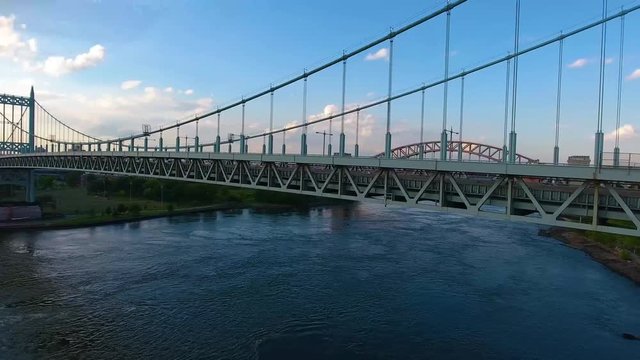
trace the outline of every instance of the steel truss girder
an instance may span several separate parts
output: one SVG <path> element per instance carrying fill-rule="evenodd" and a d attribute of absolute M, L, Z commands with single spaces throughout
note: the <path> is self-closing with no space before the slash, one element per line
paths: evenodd
<path fill-rule="evenodd" d="M 0 94 L 0 104 L 3 104 L 17 106 L 29 107 L 30 105 L 30 98 L 26 97 L 15 96 L 6 94 Z"/>
<path fill-rule="evenodd" d="M 0 168 L 68 170 L 159 178 L 215 184 L 354 200 L 425 208 L 488 217 L 524 221 L 535 223 L 640 236 L 640 221 L 636 214 L 640 213 L 640 194 L 639 183 L 621 184 L 615 181 L 582 179 L 554 179 L 568 184 L 546 184 L 539 182 L 548 179 L 506 174 L 491 174 L 471 173 L 449 170 L 431 170 L 337 164 L 317 164 L 302 162 L 283 162 L 232 158 L 178 157 L 174 153 L 167 156 L 145 156 L 123 153 L 63 153 L 59 154 L 33 154 L 29 156 L 0 156 Z M 603 224 L 606 219 L 626 219 L 636 226 L 634 230 Z M 596 220 L 588 224 L 576 222 L 570 218 L 595 216 Z"/>

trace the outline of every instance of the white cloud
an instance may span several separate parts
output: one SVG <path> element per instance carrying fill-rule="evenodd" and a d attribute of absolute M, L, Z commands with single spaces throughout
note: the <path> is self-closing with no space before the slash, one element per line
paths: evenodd
<path fill-rule="evenodd" d="M 14 28 L 15 22 L 15 16 L 13 15 L 8 17 L 4 16 L 0 16 L 0 57 L 6 57 L 13 58 L 15 62 L 27 57 L 33 56 L 37 50 L 35 39 L 31 39 L 26 42 L 22 40 L 22 35 Z"/>
<path fill-rule="evenodd" d="M 88 52 L 77 55 L 73 58 L 65 58 L 62 56 L 51 56 L 47 58 L 42 66 L 42 71 L 46 74 L 56 77 L 75 71 L 81 70 L 95 66 L 102 61 L 103 61 L 106 53 L 105 49 L 102 45 L 98 44 L 91 47 Z"/>
<path fill-rule="evenodd" d="M 605 60 L 605 64 L 612 64 L 614 60 L 612 57 L 607 58 Z"/>
<path fill-rule="evenodd" d="M 168 93 L 171 93 L 175 90 L 171 87 L 167 87 L 163 90 Z"/>
<path fill-rule="evenodd" d="M 142 82 L 143 81 L 137 80 L 128 80 L 121 83 L 121 89 L 126 90 L 134 89 L 135 88 L 139 86 Z"/>
<path fill-rule="evenodd" d="M 289 129 L 298 125 L 299 125 L 299 122 L 294 120 L 289 122 L 282 127 L 285 129 Z M 292 135 L 298 133 L 301 128 L 297 128 L 293 130 L 288 130 L 286 133 L 286 135 Z"/>
<path fill-rule="evenodd" d="M 36 38 L 30 38 L 27 40 L 23 40 L 23 34 L 20 33 L 26 29 L 26 24 L 20 24 L 16 30 L 15 15 L 9 16 L 0 16 L 0 57 L 7 57 L 22 65 L 23 70 L 32 72 L 35 71 L 40 71 L 48 75 L 57 77 L 75 71 L 84 69 L 95 66 L 103 60 L 105 56 L 105 49 L 102 45 L 97 44 L 90 48 L 88 52 L 80 54 L 72 58 L 66 58 L 62 56 L 51 56 L 42 61 L 35 61 L 35 57 L 38 51 L 38 42 Z"/>
<path fill-rule="evenodd" d="M 587 65 L 589 62 L 587 59 L 583 58 L 579 58 L 567 66 L 570 68 L 581 68 Z"/>
<path fill-rule="evenodd" d="M 184 91 L 184 94 L 187 95 L 191 95 L 195 92 L 191 89 L 188 89 Z"/>
<path fill-rule="evenodd" d="M 626 139 L 635 138 L 637 135 L 633 126 L 629 124 L 625 124 L 618 129 L 619 134 L 619 138 L 623 140 Z M 616 132 L 615 130 L 605 135 L 605 140 L 615 140 L 616 136 Z"/>
<path fill-rule="evenodd" d="M 365 60 L 367 61 L 384 60 L 388 60 L 389 58 L 389 52 L 388 48 L 382 48 L 380 49 L 374 53 L 370 53 L 366 55 Z"/>
<path fill-rule="evenodd" d="M 635 70 L 627 77 L 627 80 L 633 80 L 640 79 L 640 68 L 639 68 Z"/>
<path fill-rule="evenodd" d="M 338 106 L 334 104 L 329 104 L 325 106 L 323 110 L 323 116 L 329 116 L 333 114 L 336 114 L 340 112 Z"/>
<path fill-rule="evenodd" d="M 34 38 L 32 38 L 27 41 L 28 46 L 29 50 L 34 53 L 38 52 L 37 51 L 37 40 Z"/>
<path fill-rule="evenodd" d="M 53 98 L 48 98 L 43 105 L 47 110 L 73 127 L 95 136 L 107 139 L 139 132 L 139 126 L 143 123 L 150 124 L 154 130 L 162 126 L 202 114 L 214 108 L 214 101 L 211 97 L 185 100 L 180 98 L 175 93 L 166 93 L 163 88 L 148 86 L 138 91 L 123 92 L 115 89 L 106 93 L 98 93 L 66 94 Z M 196 126 L 188 126 L 181 130 L 192 136 Z M 202 134 L 213 132 L 206 130 L 205 121 L 200 123 Z M 36 96 L 40 96 L 43 91 L 38 91 Z"/>
<path fill-rule="evenodd" d="M 374 133 L 375 117 L 365 110 L 361 110 L 359 116 L 359 135 L 362 139 L 369 137 Z M 318 120 L 333 115 L 338 114 L 341 112 L 338 106 L 334 104 L 328 104 L 323 109 L 322 113 L 310 115 L 308 119 L 310 121 Z M 355 127 L 358 114 L 354 113 L 345 114 L 345 133 L 353 135 L 355 138 Z M 347 111 L 355 109 L 357 105 L 352 104 L 345 107 Z M 328 121 L 318 124 L 318 126 L 328 126 Z M 336 124 L 334 118 L 334 127 Z"/>

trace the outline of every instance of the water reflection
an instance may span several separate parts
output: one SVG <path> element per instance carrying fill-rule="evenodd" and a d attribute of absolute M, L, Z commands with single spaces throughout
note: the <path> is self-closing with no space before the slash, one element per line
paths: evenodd
<path fill-rule="evenodd" d="M 638 350 L 636 342 L 622 340 L 622 332 L 640 333 L 639 288 L 577 252 L 549 239 L 538 237 L 535 226 L 484 220 L 416 210 L 362 205 L 274 211 L 224 211 L 84 229 L 0 234 L 0 351 L 4 358 L 255 358 L 266 359 L 293 358 L 317 359 L 326 358 L 364 359 L 377 358 L 583 358 L 634 357 Z"/>

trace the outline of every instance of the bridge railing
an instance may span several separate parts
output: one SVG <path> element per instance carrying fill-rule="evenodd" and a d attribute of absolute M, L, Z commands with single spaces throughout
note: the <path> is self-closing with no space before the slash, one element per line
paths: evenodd
<path fill-rule="evenodd" d="M 605 152 L 603 158 L 603 166 L 625 167 L 640 168 L 640 153 L 619 153 L 617 157 L 614 152 Z"/>

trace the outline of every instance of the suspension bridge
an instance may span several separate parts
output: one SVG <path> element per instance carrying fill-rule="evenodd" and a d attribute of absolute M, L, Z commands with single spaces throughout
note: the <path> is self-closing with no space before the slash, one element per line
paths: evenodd
<path fill-rule="evenodd" d="M 27 200 L 34 201 L 33 170 L 89 172 L 187 181 L 415 207 L 495 218 L 629 235 L 640 236 L 640 160 L 628 153 L 621 153 L 617 136 L 611 158 L 605 158 L 603 125 L 604 79 L 606 28 L 618 20 L 621 31 L 616 129 L 620 128 L 620 112 L 625 16 L 640 10 L 640 5 L 609 13 L 604 0 L 601 19 L 525 48 L 520 47 L 520 0 L 516 1 L 514 49 L 506 55 L 458 73 L 449 72 L 451 15 L 468 0 L 450 1 L 441 8 L 364 46 L 236 102 L 189 119 L 155 129 L 143 124 L 141 133 L 119 138 L 94 137 L 70 126 L 50 113 L 36 100 L 33 87 L 29 96 L 0 95 L 2 130 L 0 146 L 0 184 L 24 185 Z M 559 161 L 563 54 L 564 42 L 591 29 L 601 29 L 601 46 L 598 108 L 593 147 L 593 162 L 579 165 L 564 164 Z M 517 151 L 518 60 L 522 56 L 547 47 L 558 47 L 557 98 L 553 163 L 544 163 Z M 400 93 L 393 93 L 394 39 L 441 16 L 446 18 L 443 78 Z M 463 139 L 464 79 L 495 67 L 504 67 L 506 74 L 503 144 L 494 146 Z M 356 107 L 348 107 L 345 102 L 347 64 L 350 59 L 381 44 L 389 46 L 387 97 Z M 342 69 L 341 109 L 334 114 L 312 117 L 307 114 L 307 80 L 335 66 Z M 421 95 L 419 142 L 392 146 L 393 103 L 414 94 Z M 274 94 L 295 84 L 302 84 L 301 124 L 274 129 Z M 366 140 L 380 145 L 379 154 L 364 156 L 360 153 L 360 114 L 373 107 L 386 107 L 386 131 L 383 139 Z M 425 90 L 442 87 L 444 94 L 442 131 L 439 140 L 424 140 Z M 269 130 L 249 135 L 245 126 L 245 109 L 256 100 L 269 99 Z M 454 133 L 447 116 L 449 84 L 455 81 L 461 84 L 459 129 Z M 234 109 L 241 109 L 241 134 L 221 138 L 224 115 Z M 328 131 L 317 132 L 330 141 L 320 149 L 312 149 L 307 142 L 309 127 L 328 123 Z M 355 116 L 355 137 L 353 153 L 346 148 L 345 116 Z M 216 135 L 199 136 L 199 121 L 211 118 L 216 120 Z M 287 150 L 286 136 L 300 131 L 299 150 L 295 153 Z M 338 150 L 332 149 L 333 122 L 339 122 Z M 261 151 L 249 151 L 248 141 L 262 141 Z M 281 150 L 274 150 L 275 138 L 283 138 Z M 196 136 L 180 136 L 180 131 Z"/>

